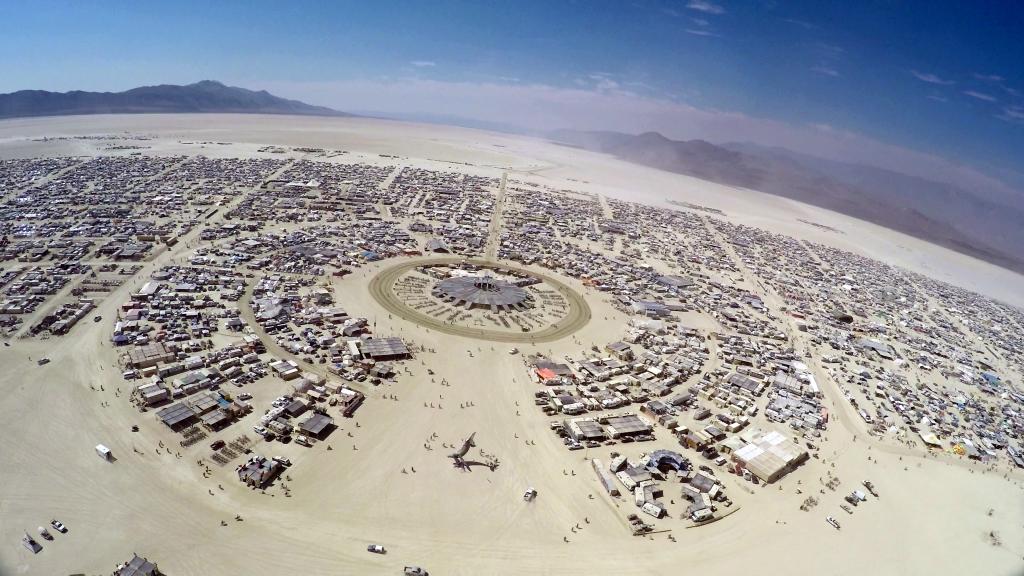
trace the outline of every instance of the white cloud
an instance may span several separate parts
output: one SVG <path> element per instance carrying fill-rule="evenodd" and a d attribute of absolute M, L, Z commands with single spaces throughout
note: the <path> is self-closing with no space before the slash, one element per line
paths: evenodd
<path fill-rule="evenodd" d="M 872 165 L 930 179 L 988 191 L 1001 198 L 1019 198 L 1020 193 L 998 180 L 956 161 L 882 142 L 863 135 L 824 125 L 816 126 L 793 124 L 722 110 L 701 108 L 659 97 L 641 95 L 617 85 L 596 86 L 591 80 L 583 87 L 559 87 L 543 84 L 484 82 L 453 82 L 414 78 L 383 80 L 357 80 L 307 83 L 267 82 L 259 84 L 273 93 L 343 110 L 388 114 L 448 116 L 513 125 L 532 131 L 545 132 L 559 129 L 610 130 L 634 133 L 657 131 L 676 139 L 703 139 L 715 142 L 748 142 L 781 147 L 833 160 Z M 1011 108 L 1004 111 L 1007 120 L 1018 118 L 1024 110 Z M 606 75 L 597 76 L 612 81 Z"/>
<path fill-rule="evenodd" d="M 818 74 L 834 77 L 838 77 L 842 75 L 836 70 L 832 68 L 825 66 L 816 66 L 811 68 L 812 71 Z"/>
<path fill-rule="evenodd" d="M 618 82 L 611 78 L 611 74 L 600 72 L 588 74 L 589 79 L 593 81 L 593 88 L 599 92 L 609 92 L 619 90 L 620 86 Z"/>
<path fill-rule="evenodd" d="M 410 61 L 410 65 L 421 68 L 426 67 L 434 67 L 437 65 L 435 61 L 421 60 Z"/>
<path fill-rule="evenodd" d="M 975 73 L 973 76 L 976 79 L 989 82 L 994 82 L 999 83 L 1004 81 L 1004 78 L 1001 76 L 993 74 L 988 75 Z"/>
<path fill-rule="evenodd" d="M 782 21 L 795 25 L 808 30 L 818 29 L 820 27 L 815 24 L 795 18 L 783 18 Z"/>
<path fill-rule="evenodd" d="M 993 96 L 988 94 L 970 90 L 962 92 L 966 95 L 976 99 L 988 102 L 995 102 L 997 99 Z"/>
<path fill-rule="evenodd" d="M 949 80 L 945 80 L 934 74 L 921 72 L 912 69 L 911 74 L 920 80 L 928 83 L 940 85 L 951 85 L 956 82 Z"/>
<path fill-rule="evenodd" d="M 1020 91 L 1013 88 L 1006 83 L 1006 78 L 997 74 L 986 74 L 976 73 L 972 76 L 977 80 L 984 82 L 1003 90 L 1012 97 L 1019 97 L 1022 95 Z"/>
<path fill-rule="evenodd" d="M 1013 123 L 1024 124 L 1024 107 L 1015 106 L 1011 106 L 1003 109 L 1001 113 L 995 116 L 999 119 Z"/>
<path fill-rule="evenodd" d="M 721 15 L 725 13 L 725 9 L 721 6 L 705 0 L 692 0 L 686 5 L 689 9 L 709 14 Z"/>
<path fill-rule="evenodd" d="M 684 30 L 686 33 L 699 36 L 712 37 L 719 37 L 719 35 L 709 30 L 703 29 L 695 29 L 689 28 Z"/>
<path fill-rule="evenodd" d="M 842 57 L 846 53 L 846 49 L 840 46 L 823 42 L 819 42 L 812 45 L 812 50 L 816 53 L 826 58 L 835 59 Z"/>

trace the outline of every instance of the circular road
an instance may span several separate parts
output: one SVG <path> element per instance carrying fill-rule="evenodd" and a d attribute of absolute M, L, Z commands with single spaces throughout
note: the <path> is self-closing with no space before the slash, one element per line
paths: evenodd
<path fill-rule="evenodd" d="M 565 284 L 549 276 L 516 266 L 484 260 L 452 257 L 448 258 L 419 259 L 405 262 L 385 269 L 372 279 L 368 288 L 374 299 L 388 311 L 404 319 L 439 332 L 471 338 L 501 342 L 518 343 L 539 343 L 555 341 L 570 335 L 585 326 L 591 320 L 591 310 L 581 295 Z M 397 280 L 411 269 L 422 266 L 459 264 L 463 262 L 483 267 L 508 269 L 536 277 L 555 288 L 568 301 L 569 313 L 557 322 L 540 330 L 528 332 L 511 332 L 468 327 L 449 324 L 440 319 L 420 312 L 410 307 L 394 293 L 393 287 Z"/>

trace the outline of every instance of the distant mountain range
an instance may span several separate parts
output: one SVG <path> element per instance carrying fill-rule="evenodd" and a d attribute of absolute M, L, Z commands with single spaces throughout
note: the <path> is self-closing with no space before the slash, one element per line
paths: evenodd
<path fill-rule="evenodd" d="M 612 132 L 558 131 L 548 137 L 557 142 L 609 154 L 628 161 L 732 186 L 747 188 L 796 200 L 845 214 L 929 241 L 1019 272 L 1024 272 L 1024 220 L 1023 199 L 1013 206 L 985 194 L 876 167 L 832 161 L 783 149 L 744 143 L 715 145 L 701 140 L 675 141 L 653 132 L 635 135 Z"/>
<path fill-rule="evenodd" d="M 145 86 L 115 93 L 74 91 L 61 93 L 38 90 L 26 90 L 0 95 L 0 118 L 65 115 L 144 113 L 235 113 L 352 116 L 329 108 L 277 97 L 267 92 L 228 86 L 216 81 L 205 80 L 193 84 Z"/>

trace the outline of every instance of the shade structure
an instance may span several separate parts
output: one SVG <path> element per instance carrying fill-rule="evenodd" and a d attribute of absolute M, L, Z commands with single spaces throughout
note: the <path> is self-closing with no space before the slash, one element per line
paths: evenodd
<path fill-rule="evenodd" d="M 472 308 L 477 307 L 484 307 L 499 310 L 524 307 L 533 299 L 526 290 L 509 282 L 486 275 L 452 277 L 441 281 L 433 288 L 432 293 L 435 297 L 452 303 L 456 305 Z"/>

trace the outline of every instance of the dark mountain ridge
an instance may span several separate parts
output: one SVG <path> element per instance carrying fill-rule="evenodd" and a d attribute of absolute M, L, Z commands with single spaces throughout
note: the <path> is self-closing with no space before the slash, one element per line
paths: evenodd
<path fill-rule="evenodd" d="M 61 93 L 38 90 L 25 90 L 0 95 L 0 118 L 8 118 L 65 115 L 146 113 L 232 113 L 287 114 L 331 116 L 352 116 L 335 110 L 275 96 L 264 90 L 258 91 L 228 86 L 216 81 L 205 80 L 193 84 L 145 86 L 121 92 L 96 92 L 74 91 Z"/>

